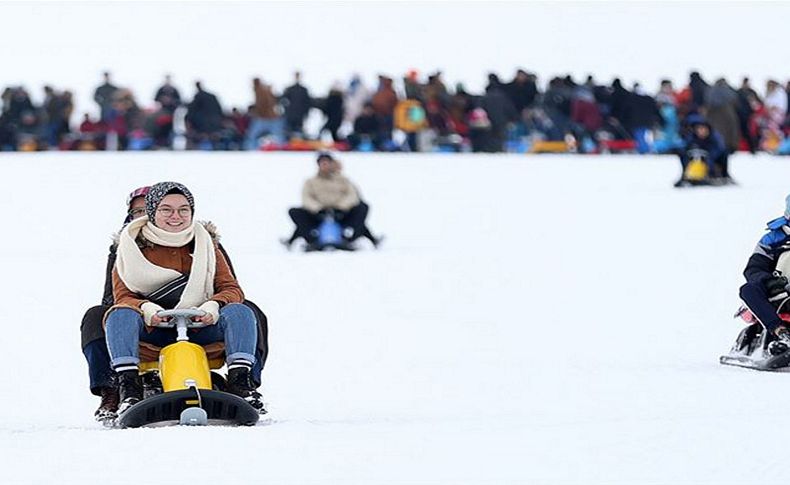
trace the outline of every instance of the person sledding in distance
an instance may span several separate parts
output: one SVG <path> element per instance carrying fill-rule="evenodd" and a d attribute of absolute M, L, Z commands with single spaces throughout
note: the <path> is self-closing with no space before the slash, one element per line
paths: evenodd
<path fill-rule="evenodd" d="M 679 153 L 682 170 L 681 178 L 675 183 L 675 187 L 683 187 L 703 185 L 726 185 L 735 184 L 728 171 L 728 151 L 722 138 L 703 117 L 697 114 L 691 114 L 686 121 L 687 129 L 683 140 L 684 144 Z"/>
<path fill-rule="evenodd" d="M 112 273 L 114 306 L 105 314 L 106 339 L 113 369 L 117 375 L 120 399 L 119 416 L 143 398 L 142 382 L 139 372 L 139 343 L 143 341 L 160 347 L 176 342 L 176 332 L 172 329 L 154 328 L 168 318 L 157 315 L 160 310 L 197 308 L 205 313 L 193 319 L 208 326 L 189 332 L 189 341 L 201 345 L 224 341 L 228 374 L 226 391 L 242 398 L 256 409 L 262 410 L 263 404 L 252 380 L 252 368 L 256 361 L 255 353 L 257 337 L 255 314 L 243 303 L 244 295 L 225 258 L 204 226 L 193 221 L 195 202 L 192 194 L 184 185 L 174 182 L 162 182 L 152 186 L 145 198 L 146 216 L 132 220 L 120 233 L 115 266 Z"/>
<path fill-rule="evenodd" d="M 743 305 L 736 314 L 750 324 L 739 335 L 729 355 L 721 357 L 721 363 L 751 367 L 774 369 L 790 365 L 790 284 L 787 279 L 790 274 L 790 195 L 786 198 L 784 215 L 769 222 L 767 226 L 767 232 L 759 241 L 744 270 L 746 281 L 739 291 Z"/>
<path fill-rule="evenodd" d="M 342 168 L 339 162 L 329 152 L 320 152 L 317 157 L 318 173 L 313 177 L 305 181 L 302 192 L 302 207 L 289 209 L 289 214 L 296 227 L 291 237 L 280 241 L 289 249 L 299 237 L 307 243 L 306 250 L 323 250 L 329 245 L 341 249 L 354 249 L 352 243 L 361 237 L 367 238 L 377 249 L 384 238 L 374 236 L 366 225 L 366 218 L 370 207 L 361 200 L 357 189 L 352 182 L 341 173 Z M 333 223 L 338 226 L 338 235 L 330 242 L 325 241 L 321 229 L 325 227 L 332 227 Z"/>
<path fill-rule="evenodd" d="M 82 350 L 88 364 L 90 389 L 91 393 L 101 397 L 100 404 L 94 414 L 96 421 L 110 423 L 116 418 L 119 401 L 118 388 L 111 365 L 102 321 L 104 314 L 113 306 L 112 272 L 116 258 L 118 239 L 116 234 L 109 249 L 105 277 L 104 292 L 101 304 L 87 310 L 80 325 Z M 258 324 L 258 339 L 256 351 L 256 362 L 253 368 L 253 382 L 259 387 L 261 383 L 261 373 L 268 355 L 268 319 L 261 309 L 253 302 L 245 299 L 244 303 L 255 313 Z M 149 185 L 135 189 L 129 195 L 126 201 L 127 211 L 124 226 L 133 220 L 145 215 L 145 196 L 150 190 Z M 210 223 L 203 223 L 217 244 L 218 249 L 224 254 L 232 273 L 233 269 L 232 263 L 223 245 L 219 241 L 219 236 L 214 225 Z"/>

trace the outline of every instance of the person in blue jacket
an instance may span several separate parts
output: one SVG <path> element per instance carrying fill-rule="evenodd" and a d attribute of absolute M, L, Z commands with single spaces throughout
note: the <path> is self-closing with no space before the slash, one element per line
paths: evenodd
<path fill-rule="evenodd" d="M 786 206 L 784 215 L 769 222 L 767 228 L 767 233 L 760 239 L 743 272 L 747 282 L 739 289 L 740 298 L 762 327 L 777 338 L 772 342 L 767 349 L 775 356 L 790 350 L 790 336 L 789 323 L 780 318 L 779 313 L 790 313 L 790 288 L 788 277 L 790 273 L 790 194 L 785 201 Z"/>

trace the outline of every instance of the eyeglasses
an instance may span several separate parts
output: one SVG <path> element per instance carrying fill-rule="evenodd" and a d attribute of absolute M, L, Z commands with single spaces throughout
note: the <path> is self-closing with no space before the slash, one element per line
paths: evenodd
<path fill-rule="evenodd" d="M 133 218 L 138 218 L 145 214 L 145 208 L 137 208 L 129 211 L 128 214 Z"/>
<path fill-rule="evenodd" d="M 158 213 L 165 217 L 169 217 L 173 215 L 177 210 L 169 207 L 163 207 L 156 210 Z M 186 217 L 192 214 L 192 209 L 189 207 L 180 207 L 177 211 L 178 215 L 182 217 Z"/>

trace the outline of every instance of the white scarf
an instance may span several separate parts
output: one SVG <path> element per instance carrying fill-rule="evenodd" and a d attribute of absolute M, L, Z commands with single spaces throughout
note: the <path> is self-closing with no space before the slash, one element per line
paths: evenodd
<path fill-rule="evenodd" d="M 186 229 L 177 233 L 171 233 L 158 228 L 148 221 L 148 217 L 141 217 L 128 224 L 121 232 L 118 247 L 116 265 L 120 278 L 132 292 L 145 296 L 181 276 L 178 271 L 158 266 L 147 260 L 136 243 L 136 238 L 141 231 L 145 239 L 157 245 L 169 247 L 182 247 L 195 239 L 192 263 L 187 284 L 176 308 L 196 307 L 204 303 L 214 295 L 214 279 L 216 268 L 215 248 L 210 235 L 202 224 L 193 223 Z"/>

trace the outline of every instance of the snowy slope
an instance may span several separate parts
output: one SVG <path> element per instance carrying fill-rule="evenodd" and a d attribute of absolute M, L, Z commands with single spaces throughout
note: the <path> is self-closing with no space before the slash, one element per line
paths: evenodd
<path fill-rule="evenodd" d="M 738 156 L 731 169 L 740 187 L 678 191 L 670 187 L 679 172 L 675 159 L 662 157 L 344 155 L 346 170 L 371 204 L 370 228 L 389 235 L 384 249 L 350 254 L 286 253 L 275 240 L 292 229 L 285 210 L 298 202 L 301 181 L 316 169 L 311 154 L 162 153 L 130 154 L 45 153 L 0 156 L 5 234 L 0 245 L 5 342 L 0 377 L 0 484 L 183 483 L 590 483 L 608 484 L 711 483 L 779 483 L 786 469 L 779 411 L 790 395 L 787 376 L 718 366 L 718 354 L 727 350 L 740 325 L 731 320 L 743 266 L 765 222 L 781 213 L 790 175 L 786 159 Z M 217 222 L 245 290 L 269 315 L 272 351 L 264 379 L 271 420 L 258 427 L 106 431 L 91 419 L 98 400 L 87 392 L 87 369 L 80 351 L 78 326 L 84 309 L 99 302 L 108 238 L 122 220 L 124 195 L 133 187 L 163 180 L 184 181 L 197 196 L 197 217 Z"/>

